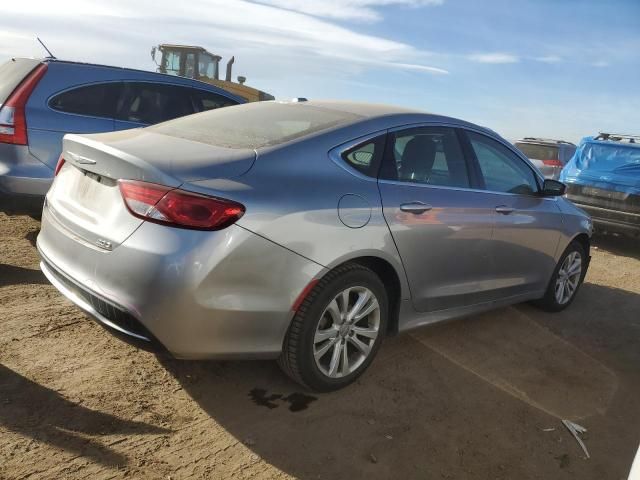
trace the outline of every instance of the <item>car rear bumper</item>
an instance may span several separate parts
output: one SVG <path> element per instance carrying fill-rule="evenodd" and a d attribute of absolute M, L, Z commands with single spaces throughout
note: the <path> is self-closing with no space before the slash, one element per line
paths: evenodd
<path fill-rule="evenodd" d="M 145 222 L 124 242 L 111 252 L 85 244 L 62 226 L 45 206 L 37 245 L 41 255 L 43 272 L 56 288 L 85 312 L 113 331 L 149 345 L 160 345 L 175 357 L 196 359 L 213 358 L 276 358 L 281 351 L 283 339 L 292 317 L 291 307 L 304 287 L 323 272 L 323 267 L 236 225 L 218 232 L 202 232 L 172 228 Z"/>
<path fill-rule="evenodd" d="M 608 231 L 633 235 L 640 235 L 640 214 L 636 213 L 622 211 L 582 204 L 574 201 L 574 204 L 588 213 L 591 217 L 595 228 Z"/>

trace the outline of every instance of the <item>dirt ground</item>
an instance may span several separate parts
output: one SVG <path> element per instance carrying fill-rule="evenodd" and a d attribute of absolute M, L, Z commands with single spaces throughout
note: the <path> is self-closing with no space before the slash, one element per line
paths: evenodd
<path fill-rule="evenodd" d="M 563 314 L 545 314 L 525 304 L 387 339 L 372 367 L 360 381 L 341 392 L 310 396 L 284 377 L 273 362 L 181 362 L 136 349 L 109 334 L 62 297 L 41 274 L 34 245 L 39 223 L 27 217 L 8 217 L 0 213 L 0 479 L 208 478 L 397 479 L 625 479 L 640 439 L 640 244 L 609 237 L 597 238 L 590 272 L 576 302 Z M 583 438 L 592 458 L 587 460 L 560 420 L 569 418 L 589 429 Z"/>

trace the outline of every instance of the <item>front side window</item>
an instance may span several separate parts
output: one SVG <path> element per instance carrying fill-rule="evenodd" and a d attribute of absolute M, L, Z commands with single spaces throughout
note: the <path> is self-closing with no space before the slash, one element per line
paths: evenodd
<path fill-rule="evenodd" d="M 135 82 L 126 82 L 123 95 L 117 106 L 116 119 L 143 124 L 153 124 L 195 113 L 191 99 L 191 89 L 179 86 L 155 83 Z"/>
<path fill-rule="evenodd" d="M 471 144 L 477 158 L 484 181 L 486 190 L 498 192 L 521 194 L 532 194 L 538 192 L 538 186 L 535 175 L 529 166 L 513 152 L 499 142 L 484 135 L 473 132 L 467 132 Z"/>
<path fill-rule="evenodd" d="M 91 116 L 97 117 L 114 118 L 114 106 L 120 90 L 120 85 L 117 81 L 112 83 L 108 83 L 88 85 L 66 91 L 52 97 L 49 102 L 50 108 L 61 112 Z"/>
<path fill-rule="evenodd" d="M 390 137 L 391 145 L 385 167 L 383 171 L 383 178 L 399 181 L 432 185 L 466 188 L 470 186 L 468 170 L 463 152 L 454 129 L 445 127 L 419 127 L 393 133 Z"/>

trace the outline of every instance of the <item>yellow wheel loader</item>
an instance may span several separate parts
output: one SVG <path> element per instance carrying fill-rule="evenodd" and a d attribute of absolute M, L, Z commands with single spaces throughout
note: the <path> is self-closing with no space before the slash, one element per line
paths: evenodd
<path fill-rule="evenodd" d="M 217 86 L 231 93 L 244 98 L 250 102 L 268 100 L 274 100 L 273 96 L 260 90 L 245 85 L 246 77 L 238 76 L 237 83 L 231 80 L 234 57 L 229 60 L 226 67 L 225 79 L 221 81 L 219 73 L 220 56 L 211 53 L 199 46 L 193 46 L 166 44 L 161 44 L 151 49 L 151 55 L 154 62 L 158 65 L 157 72 L 190 78 L 206 82 Z M 159 64 L 155 59 L 159 51 L 162 56 Z"/>

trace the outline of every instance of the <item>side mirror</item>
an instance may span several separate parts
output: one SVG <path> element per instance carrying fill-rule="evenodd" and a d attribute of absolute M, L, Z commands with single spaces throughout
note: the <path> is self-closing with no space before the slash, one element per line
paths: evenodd
<path fill-rule="evenodd" d="M 566 188 L 565 184 L 556 180 L 549 179 L 545 179 L 541 193 L 542 196 L 546 196 L 550 197 L 557 196 L 561 196 L 565 194 Z"/>

